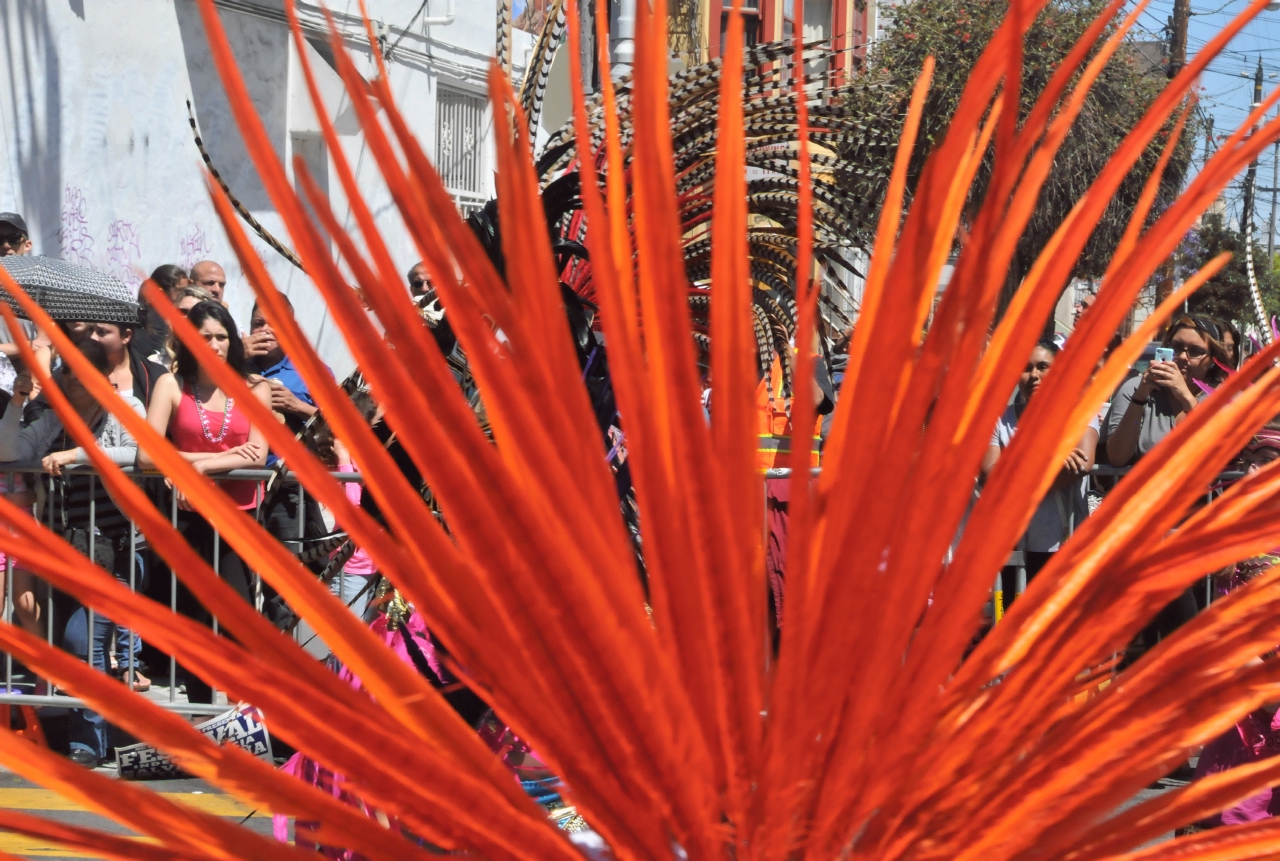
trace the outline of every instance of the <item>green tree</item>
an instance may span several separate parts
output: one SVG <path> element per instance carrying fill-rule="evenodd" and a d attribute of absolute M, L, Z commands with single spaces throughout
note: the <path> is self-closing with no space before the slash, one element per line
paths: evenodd
<path fill-rule="evenodd" d="M 1180 246 L 1175 257 L 1178 274 L 1182 279 L 1188 278 L 1211 259 L 1224 252 L 1232 253 L 1232 260 L 1188 300 L 1188 307 L 1192 312 L 1234 322 L 1243 328 L 1254 325 L 1254 311 L 1248 283 L 1243 233 L 1229 225 L 1221 213 L 1206 213 Z M 1255 274 L 1258 280 L 1267 316 L 1275 315 L 1280 307 L 1280 275 L 1274 264 L 1268 265 L 1265 249 L 1255 238 L 1253 252 Z"/>
<path fill-rule="evenodd" d="M 912 182 L 917 178 L 928 152 L 945 131 L 972 69 L 1008 7 L 1006 0 L 914 0 L 894 8 L 894 24 L 868 56 L 866 85 L 856 87 L 850 97 L 850 106 L 889 118 L 900 126 L 907 99 L 928 55 L 935 56 L 937 65 L 912 163 Z M 1088 94 L 1082 110 L 1057 156 L 1052 173 L 1041 192 L 1036 211 L 1017 249 L 1007 283 L 1005 301 L 1022 280 L 1041 248 L 1094 180 L 1122 140 L 1168 81 L 1153 44 L 1130 41 L 1111 59 Z M 1029 32 L 1025 45 L 1025 69 L 1020 102 L 1025 117 L 1065 55 L 1107 4 L 1101 0 L 1050 0 Z M 1073 274 L 1080 278 L 1100 277 L 1168 137 L 1169 128 L 1144 154 L 1120 188 L 1091 237 Z M 1163 177 L 1154 214 L 1158 214 L 1182 187 L 1197 130 L 1187 128 Z M 984 170 L 975 186 L 972 202 L 975 207 L 985 186 Z"/>

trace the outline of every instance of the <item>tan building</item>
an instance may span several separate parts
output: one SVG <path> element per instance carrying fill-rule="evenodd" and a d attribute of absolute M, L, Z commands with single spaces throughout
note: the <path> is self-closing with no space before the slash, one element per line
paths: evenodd
<path fill-rule="evenodd" d="M 803 6 L 802 36 L 806 42 L 824 40 L 831 43 L 833 70 L 847 73 L 864 50 L 876 28 L 876 3 L 870 0 L 860 10 L 855 0 L 806 0 Z M 732 0 L 673 0 L 671 7 L 671 48 L 687 65 L 720 57 L 723 49 Z M 744 0 L 743 5 L 747 45 L 792 38 L 796 24 L 794 16 L 795 0 Z"/>

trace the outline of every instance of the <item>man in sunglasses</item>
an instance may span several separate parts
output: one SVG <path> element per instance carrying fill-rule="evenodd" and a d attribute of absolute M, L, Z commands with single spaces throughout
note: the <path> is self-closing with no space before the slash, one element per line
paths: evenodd
<path fill-rule="evenodd" d="M 407 272 L 407 279 L 411 295 L 415 302 L 427 293 L 431 287 L 427 270 L 423 262 L 419 261 Z"/>
<path fill-rule="evenodd" d="M 4 212 L 0 214 L 0 256 L 22 256 L 30 254 L 33 248 L 26 222 L 18 213 Z"/>

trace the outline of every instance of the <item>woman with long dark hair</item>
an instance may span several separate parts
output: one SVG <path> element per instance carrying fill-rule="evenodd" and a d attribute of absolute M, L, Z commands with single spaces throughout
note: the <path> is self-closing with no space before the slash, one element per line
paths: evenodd
<path fill-rule="evenodd" d="M 237 409 L 234 398 L 223 392 L 182 342 L 177 343 L 176 374 L 163 377 L 158 384 L 147 413 L 148 423 L 157 431 L 166 435 L 186 460 L 202 473 L 215 473 L 235 469 L 260 469 L 266 464 L 267 446 L 261 431 L 251 426 L 243 410 Z M 188 505 L 185 498 L 176 489 L 180 525 L 189 544 L 212 563 L 216 553 L 218 575 L 248 602 L 252 602 L 249 574 L 242 560 L 228 544 L 219 542 L 212 526 Z M 217 302 L 201 302 L 189 310 L 187 317 L 218 357 L 247 381 L 248 371 L 240 335 L 228 311 Z M 260 501 L 260 485 L 254 481 L 225 481 L 220 486 L 241 509 L 254 509 Z M 208 622 L 209 614 L 180 585 L 179 602 L 184 613 Z M 190 676 L 186 685 L 190 702 L 211 702 L 212 692 L 207 684 Z M 252 395 L 270 408 L 270 387 L 264 382 L 252 387 Z M 154 469 L 154 462 L 146 451 L 139 451 L 139 465 Z"/>
<path fill-rule="evenodd" d="M 151 306 L 143 296 L 139 294 L 142 326 L 134 331 L 131 345 L 142 357 L 163 365 L 166 346 L 170 335 L 169 326 Z M 162 264 L 151 273 L 150 279 L 163 289 L 172 301 L 177 301 L 176 293 L 180 289 L 192 283 L 186 270 L 174 264 Z"/>
<path fill-rule="evenodd" d="M 1172 357 L 1162 361 L 1153 361 L 1145 373 L 1131 378 L 1122 385 L 1114 397 L 1104 426 L 1102 447 L 1107 461 L 1113 466 L 1121 467 L 1130 465 L 1157 444 L 1206 395 L 1206 388 L 1216 386 L 1225 378 L 1231 359 L 1223 343 L 1223 332 L 1218 323 L 1203 317 L 1188 315 L 1173 320 L 1162 345 L 1171 351 Z"/>

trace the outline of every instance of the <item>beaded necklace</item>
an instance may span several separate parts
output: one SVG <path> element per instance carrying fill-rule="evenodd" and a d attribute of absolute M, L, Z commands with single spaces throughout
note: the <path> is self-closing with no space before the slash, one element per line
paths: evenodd
<path fill-rule="evenodd" d="M 208 417 L 199 397 L 199 386 L 192 385 L 193 398 L 203 434 L 206 439 L 215 444 L 222 443 L 228 431 L 230 422 L 230 415 L 233 408 L 234 400 L 230 397 L 225 398 L 222 424 L 219 432 L 216 437 L 211 433 Z"/>

